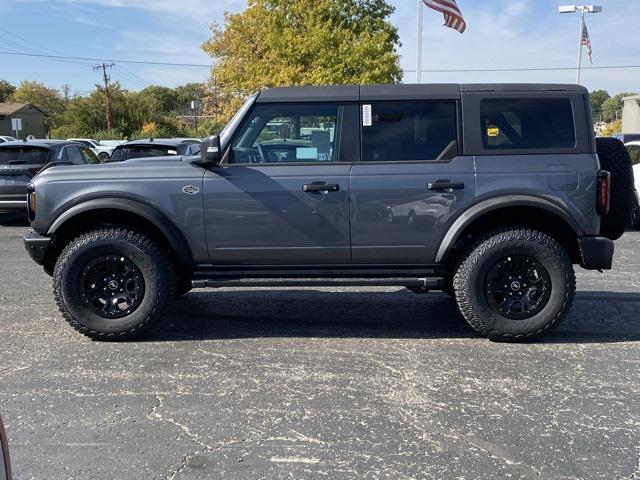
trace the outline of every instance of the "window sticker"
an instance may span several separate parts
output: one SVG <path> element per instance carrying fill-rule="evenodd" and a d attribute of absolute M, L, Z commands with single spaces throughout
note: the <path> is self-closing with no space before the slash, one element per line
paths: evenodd
<path fill-rule="evenodd" d="M 363 126 L 367 127 L 368 126 L 372 126 L 372 106 L 369 104 L 364 104 L 366 105 L 362 105 L 362 121 Z"/>
<path fill-rule="evenodd" d="M 500 129 L 497 127 L 488 127 L 487 130 L 487 136 L 490 137 L 498 137 L 500 133 Z"/>
<path fill-rule="evenodd" d="M 318 160 L 318 149 L 316 148 L 304 147 L 300 147 L 296 149 L 296 158 L 299 160 Z"/>

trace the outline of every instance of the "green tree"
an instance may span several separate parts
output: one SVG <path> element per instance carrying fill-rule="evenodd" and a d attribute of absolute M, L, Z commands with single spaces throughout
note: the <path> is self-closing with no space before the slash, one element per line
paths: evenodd
<path fill-rule="evenodd" d="M 13 93 L 15 92 L 16 88 L 14 85 L 9 82 L 5 80 L 0 80 L 0 102 L 6 102 Z"/>
<path fill-rule="evenodd" d="M 400 44 L 397 28 L 388 21 L 395 9 L 386 0 L 249 0 L 247 10 L 237 14 L 226 14 L 224 26 L 212 25 L 213 37 L 203 44 L 203 50 L 216 59 L 216 66 L 212 69 L 210 82 L 217 84 L 219 99 L 223 105 L 223 116 L 229 116 L 246 95 L 262 88 L 271 86 L 382 83 L 400 82 L 402 75 L 397 48 Z"/>
<path fill-rule="evenodd" d="M 622 113 L 623 105 L 622 99 L 627 96 L 636 95 L 636 93 L 632 92 L 624 92 L 616 95 L 610 98 L 603 102 L 602 107 L 602 112 L 603 120 L 607 122 L 613 121 L 622 117 Z"/>
<path fill-rule="evenodd" d="M 600 90 L 595 90 L 590 93 L 590 99 L 591 107 L 593 115 L 595 121 L 599 121 L 602 113 L 602 106 L 604 102 L 610 98 L 609 94 L 606 90 L 598 89 Z"/>
<path fill-rule="evenodd" d="M 46 122 L 50 128 L 55 128 L 58 124 L 60 116 L 65 110 L 65 102 L 62 96 L 58 90 L 47 87 L 43 84 L 37 81 L 22 81 L 10 97 L 11 101 L 34 104 L 43 109 L 48 116 Z"/>

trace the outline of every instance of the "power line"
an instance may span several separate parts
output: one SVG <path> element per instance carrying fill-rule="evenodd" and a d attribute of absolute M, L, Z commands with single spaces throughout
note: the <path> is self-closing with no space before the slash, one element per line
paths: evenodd
<path fill-rule="evenodd" d="M 166 62 L 154 61 L 129 60 L 119 59 L 110 59 L 91 57 L 81 57 L 62 55 L 53 55 L 8 51 L 0 50 L 0 54 L 18 56 L 34 57 L 55 59 L 68 60 L 77 60 L 89 62 L 127 63 L 130 64 L 153 65 L 165 66 L 186 67 L 211 68 L 212 65 L 207 64 L 185 63 Z"/>
<path fill-rule="evenodd" d="M 511 68 L 476 69 L 422 69 L 421 72 L 434 73 L 467 73 L 490 72 L 519 72 L 542 71 L 563 71 L 576 70 L 575 66 L 571 67 L 533 67 Z M 633 69 L 640 68 L 640 65 L 613 65 L 609 66 L 592 66 L 588 69 Z M 403 69 L 404 72 L 415 73 L 416 69 Z"/>

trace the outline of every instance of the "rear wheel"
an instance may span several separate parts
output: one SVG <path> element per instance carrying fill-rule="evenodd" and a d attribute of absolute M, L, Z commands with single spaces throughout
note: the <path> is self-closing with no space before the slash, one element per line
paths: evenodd
<path fill-rule="evenodd" d="M 98 159 L 102 162 L 104 162 L 110 159 L 110 157 L 108 153 L 103 152 L 98 155 Z"/>
<path fill-rule="evenodd" d="M 159 320 L 168 304 L 175 297 L 176 283 L 174 268 L 165 254 L 151 239 L 135 231 L 117 228 L 103 228 L 83 234 L 67 245 L 56 262 L 53 278 L 55 298 L 61 313 L 72 327 L 90 338 L 102 340 L 126 340 L 138 336 Z"/>
<path fill-rule="evenodd" d="M 453 286 L 460 312 L 470 325 L 481 334 L 497 341 L 520 341 L 540 337 L 565 317 L 572 303 L 575 292 L 575 276 L 572 263 L 567 253 L 554 239 L 538 231 L 521 228 L 515 228 L 491 233 L 472 246 L 454 274 Z"/>

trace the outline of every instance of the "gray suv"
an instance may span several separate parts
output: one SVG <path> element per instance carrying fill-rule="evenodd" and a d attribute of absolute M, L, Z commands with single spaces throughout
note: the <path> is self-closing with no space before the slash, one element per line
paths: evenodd
<path fill-rule="evenodd" d="M 64 318 L 78 331 L 94 339 L 115 340 L 135 338 L 159 319 L 170 301 L 194 288 L 277 286 L 404 286 L 418 293 L 439 289 L 454 297 L 462 315 L 476 331 L 494 340 L 517 341 L 542 336 L 568 313 L 575 291 L 574 263 L 588 269 L 611 269 L 615 240 L 628 224 L 631 212 L 632 176 L 628 154 L 619 140 L 593 138 L 587 90 L 574 85 L 434 85 L 299 87 L 265 90 L 250 97 L 220 134 L 204 140 L 200 156 L 177 156 L 80 167 L 54 167 L 37 176 L 28 190 L 32 230 L 23 239 L 30 254 L 54 279 L 54 294 Z"/>

